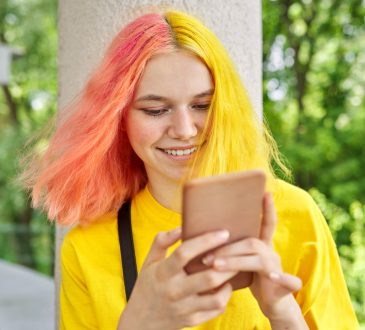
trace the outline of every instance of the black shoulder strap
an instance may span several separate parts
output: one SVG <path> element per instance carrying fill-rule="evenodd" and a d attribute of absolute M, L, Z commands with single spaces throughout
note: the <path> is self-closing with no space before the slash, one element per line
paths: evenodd
<path fill-rule="evenodd" d="M 126 201 L 118 211 L 118 231 L 121 254 L 123 272 L 125 289 L 127 301 L 128 301 L 132 292 L 135 283 L 137 278 L 137 270 L 133 239 L 131 221 L 131 210 L 130 212 L 131 205 L 130 201 Z"/>

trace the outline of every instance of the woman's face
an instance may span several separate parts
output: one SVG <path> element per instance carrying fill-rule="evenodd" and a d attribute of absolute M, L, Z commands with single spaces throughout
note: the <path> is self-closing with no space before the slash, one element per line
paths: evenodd
<path fill-rule="evenodd" d="M 214 88 L 210 73 L 204 63 L 193 55 L 185 51 L 177 51 L 169 54 L 160 54 L 153 57 L 147 64 L 136 93 L 133 103 L 126 120 L 127 133 L 133 149 L 143 162 L 150 182 L 162 183 L 161 180 L 178 181 L 188 170 L 189 162 L 192 158 L 201 140 L 201 136 L 204 128 Z"/>

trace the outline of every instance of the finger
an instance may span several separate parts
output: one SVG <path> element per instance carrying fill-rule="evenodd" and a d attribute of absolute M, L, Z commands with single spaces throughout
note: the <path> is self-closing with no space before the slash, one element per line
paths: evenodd
<path fill-rule="evenodd" d="M 234 271 L 236 272 L 240 271 L 255 272 L 261 273 L 266 271 L 266 274 L 269 275 L 274 269 L 267 270 L 259 256 L 255 255 L 256 256 L 244 256 L 234 257 L 222 258 L 218 258 L 214 260 L 213 265 L 214 269 L 218 271 L 230 272 Z"/>
<path fill-rule="evenodd" d="M 196 294 L 203 293 L 210 291 L 219 287 L 237 274 L 237 272 L 221 272 L 210 269 L 203 271 L 199 272 L 189 275 L 182 275 L 173 279 L 174 283 L 171 285 L 170 294 L 170 299 L 173 301 L 177 301 L 185 298 L 191 296 L 195 296 Z"/>
<path fill-rule="evenodd" d="M 193 314 L 187 318 L 186 322 L 183 323 L 183 328 L 188 327 L 193 327 L 199 325 L 208 321 L 221 315 L 224 311 L 218 310 L 212 310 L 214 311 L 198 312 L 194 314 Z"/>
<path fill-rule="evenodd" d="M 168 248 L 177 242 L 181 237 L 181 226 L 170 231 L 165 232 L 161 232 L 156 235 L 149 252 L 144 263 L 143 267 L 149 265 L 154 262 L 164 259 L 166 255 Z"/>
<path fill-rule="evenodd" d="M 281 268 L 280 257 L 271 250 L 266 245 L 266 249 L 261 251 L 260 253 L 254 254 L 234 256 L 224 257 L 215 258 L 213 262 L 213 269 L 220 271 L 234 271 L 238 272 L 242 271 L 255 272 L 268 276 L 273 272 L 281 272 Z"/>
<path fill-rule="evenodd" d="M 260 235 L 260 239 L 261 239 L 266 243 L 272 245 L 272 240 L 276 225 L 277 220 L 275 207 L 274 204 L 272 196 L 270 193 L 265 193 L 263 204 L 263 218 Z"/>
<path fill-rule="evenodd" d="M 258 254 L 263 254 L 267 250 L 267 246 L 264 242 L 259 239 L 255 238 L 248 238 L 232 243 L 231 243 L 217 249 L 213 252 L 206 255 L 202 260 L 205 265 L 209 266 L 213 264 L 214 259 L 222 257 Z"/>
<path fill-rule="evenodd" d="M 175 274 L 181 270 L 187 265 L 189 261 L 202 254 L 223 244 L 229 239 L 229 233 L 226 229 L 221 231 L 218 231 L 207 233 L 191 239 L 187 240 L 180 245 L 166 260 L 167 267 L 164 268 L 172 274 Z"/>
<path fill-rule="evenodd" d="M 271 272 L 269 275 L 270 279 L 274 282 L 285 288 L 291 292 L 294 292 L 299 290 L 302 286 L 302 282 L 300 278 L 290 274 L 281 272 L 282 273 L 275 272 Z"/>
<path fill-rule="evenodd" d="M 221 287 L 214 292 L 214 293 L 196 296 L 197 295 L 190 296 L 182 301 L 179 305 L 180 312 L 186 315 L 198 312 L 205 311 L 211 311 L 220 310 L 220 311 L 224 310 L 232 294 L 232 287 L 228 282 Z"/>

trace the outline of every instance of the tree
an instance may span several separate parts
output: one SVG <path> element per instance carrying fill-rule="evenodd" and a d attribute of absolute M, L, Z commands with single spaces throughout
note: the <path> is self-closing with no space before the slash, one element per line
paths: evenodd
<path fill-rule="evenodd" d="M 365 27 L 363 19 L 365 12 L 365 4 L 360 0 L 328 0 L 324 1 L 310 0 L 263 0 L 264 52 L 264 102 L 265 114 L 281 150 L 292 166 L 295 182 L 304 189 L 309 190 L 320 205 L 327 218 L 342 259 L 342 263 L 354 304 L 360 320 L 365 321 L 365 298 L 363 273 L 365 269 L 363 261 L 365 242 L 364 212 L 365 196 L 365 178 L 362 171 L 365 166 L 365 149 L 363 141 L 365 134 L 365 104 L 364 100 L 365 66 L 365 53 L 362 46 L 365 42 Z"/>
<path fill-rule="evenodd" d="M 14 184 L 18 169 L 19 152 L 30 137 L 37 130 L 55 113 L 56 103 L 56 51 L 57 47 L 56 26 L 56 1 L 40 0 L 17 1 L 13 0 L 3 0 L 0 5 L 0 41 L 5 44 L 21 48 L 25 55 L 13 62 L 11 80 L 8 86 L 1 86 L 0 101 L 0 157 L 1 161 L 0 184 L 0 235 L 4 237 L 0 241 L 0 257 L 12 260 L 47 273 L 52 273 L 53 267 L 53 227 L 47 224 L 45 217 L 32 209 L 27 194 Z M 39 145 L 45 141 L 39 141 Z"/>

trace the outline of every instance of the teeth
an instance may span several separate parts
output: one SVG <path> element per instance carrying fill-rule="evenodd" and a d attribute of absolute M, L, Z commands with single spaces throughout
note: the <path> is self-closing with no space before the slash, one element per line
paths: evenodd
<path fill-rule="evenodd" d="M 182 149 L 177 150 L 171 149 L 163 149 L 164 152 L 170 155 L 177 156 L 189 155 L 193 153 L 197 150 L 197 147 L 193 147 L 193 148 L 181 150 Z"/>

